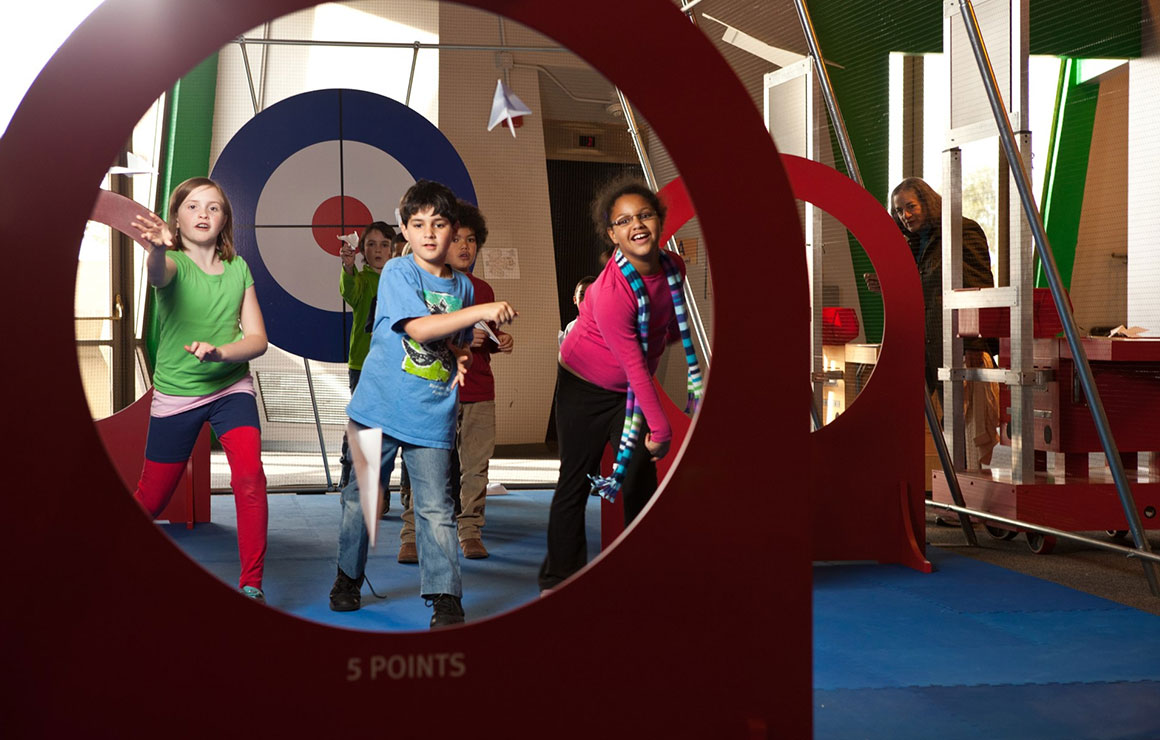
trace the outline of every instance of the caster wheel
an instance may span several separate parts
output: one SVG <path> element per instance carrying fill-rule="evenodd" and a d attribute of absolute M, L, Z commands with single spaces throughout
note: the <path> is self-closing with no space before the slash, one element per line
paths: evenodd
<path fill-rule="evenodd" d="M 1105 530 L 1106 534 L 1110 537 L 1116 540 L 1123 540 L 1127 538 L 1129 531 L 1127 530 Z"/>
<path fill-rule="evenodd" d="M 993 525 L 985 523 L 983 526 L 988 535 L 994 539 L 1007 541 L 1015 538 L 1019 534 L 1015 531 L 1006 529 Z"/>
<path fill-rule="evenodd" d="M 1054 536 L 1040 534 L 1029 532 L 1026 534 L 1028 547 L 1033 553 L 1044 555 L 1051 553 L 1053 551 L 1057 541 Z"/>

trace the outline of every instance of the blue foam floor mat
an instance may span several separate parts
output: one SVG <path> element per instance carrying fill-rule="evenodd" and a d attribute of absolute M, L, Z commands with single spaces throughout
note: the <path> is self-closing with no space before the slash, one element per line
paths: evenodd
<path fill-rule="evenodd" d="M 820 564 L 814 568 L 813 625 L 815 738 L 836 739 L 972 738 L 1160 740 L 1160 617 L 1055 584 L 935 548 L 927 548 L 936 572 L 924 575 L 904 567 L 863 564 Z M 418 566 L 397 564 L 399 512 L 396 492 L 389 517 L 381 522 L 380 543 L 368 559 L 367 573 L 381 600 L 363 586 L 363 609 L 339 614 L 328 609 L 328 593 L 335 574 L 335 553 L 340 512 L 338 495 L 271 495 L 265 587 L 271 605 L 298 617 L 338 627 L 371 631 L 425 630 L 431 613 L 418 596 Z M 485 540 L 492 556 L 485 560 L 461 560 L 465 607 L 469 621 L 499 614 L 538 597 L 536 574 L 544 552 L 550 491 L 514 491 L 488 500 Z M 187 531 L 183 525 L 158 524 L 176 544 L 214 575 L 233 588 L 238 574 L 235 521 L 232 496 L 212 496 L 212 522 Z M 593 497 L 586 512 L 590 559 L 599 551 L 599 501 Z"/>
<path fill-rule="evenodd" d="M 329 610 L 328 594 L 336 574 L 337 539 L 341 514 L 338 494 L 312 495 L 270 494 L 268 540 L 263 587 L 270 605 L 304 619 L 338 627 L 370 631 L 427 630 L 431 611 L 419 596 L 419 566 L 396 563 L 401 524 L 398 494 L 394 491 L 388 518 L 381 520 L 376 549 L 370 550 L 365 574 L 376 592 L 386 598 L 375 597 L 364 583 L 361 610 L 339 614 Z M 469 621 L 495 615 L 538 598 L 537 572 L 545 553 L 548 510 L 552 494 L 551 490 L 522 490 L 488 498 L 484 539 L 491 557 L 480 560 L 460 559 L 464 595 L 463 604 Z M 179 524 L 158 524 L 184 552 L 225 583 L 235 588 L 239 572 L 234 504 L 230 495 L 211 496 L 211 523 L 198 525 L 192 531 Z M 591 496 L 586 515 L 590 560 L 600 552 L 599 499 Z"/>
<path fill-rule="evenodd" d="M 817 566 L 814 570 L 814 713 L 816 738 L 1045 738 L 1075 740 L 1083 738 L 1160 738 L 1160 617 L 1055 584 L 931 547 L 927 550 L 936 572 L 926 575 L 898 566 L 851 564 Z"/>

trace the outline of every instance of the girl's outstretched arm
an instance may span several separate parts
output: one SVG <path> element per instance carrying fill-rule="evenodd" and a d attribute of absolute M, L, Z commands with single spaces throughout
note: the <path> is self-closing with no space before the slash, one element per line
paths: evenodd
<path fill-rule="evenodd" d="M 164 287 L 172 281 L 177 271 L 176 263 L 167 255 L 168 247 L 174 246 L 173 235 L 168 225 L 154 214 L 150 213 L 146 218 L 139 215 L 135 217 L 134 227 L 139 231 L 143 239 L 151 245 L 146 262 L 148 282 L 155 287 Z"/>
<path fill-rule="evenodd" d="M 235 342 L 219 347 L 200 341 L 195 341 L 185 346 L 185 350 L 198 357 L 199 361 L 243 363 L 265 354 L 268 344 L 264 322 L 254 287 L 250 285 L 244 293 L 240 315 L 240 324 L 243 334 L 243 338 Z"/>

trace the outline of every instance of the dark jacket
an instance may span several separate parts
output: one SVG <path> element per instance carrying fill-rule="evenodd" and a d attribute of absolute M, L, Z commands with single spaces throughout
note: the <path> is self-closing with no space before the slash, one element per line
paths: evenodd
<path fill-rule="evenodd" d="M 925 373 L 928 390 L 938 390 L 937 370 L 942 364 L 943 351 L 942 314 L 942 260 L 941 223 L 924 239 L 916 234 L 906 234 L 921 278 L 925 308 Z M 994 281 L 991 268 L 986 235 L 977 222 L 963 217 L 962 224 L 963 288 L 994 287 Z M 964 351 L 982 350 L 994 353 L 996 348 L 986 338 L 964 338 Z"/>

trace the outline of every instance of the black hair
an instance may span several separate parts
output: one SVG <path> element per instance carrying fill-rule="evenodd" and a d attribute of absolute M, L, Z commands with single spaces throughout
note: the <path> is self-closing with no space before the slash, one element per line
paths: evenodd
<path fill-rule="evenodd" d="M 411 217 L 419 212 L 431 209 L 434 214 L 448 219 L 454 223 L 458 222 L 457 198 L 451 189 L 441 183 L 425 179 L 421 179 L 409 188 L 401 199 L 399 207 L 400 221 L 401 225 L 406 225 Z"/>
<path fill-rule="evenodd" d="M 385 222 L 381 221 L 375 221 L 365 227 L 358 243 L 358 249 L 365 254 L 364 248 L 367 237 L 370 231 L 377 230 L 389 239 L 393 240 L 397 235 L 394 228 Z"/>
<path fill-rule="evenodd" d="M 488 230 L 484 216 L 477 206 L 461 199 L 458 203 L 458 220 L 459 226 L 472 229 L 476 238 L 477 248 L 482 248 L 487 240 Z"/>
<path fill-rule="evenodd" d="M 577 283 L 573 291 L 573 296 L 575 296 L 576 292 L 580 291 L 582 295 L 580 300 L 583 301 L 583 295 L 589 286 L 595 282 L 596 277 L 590 275 L 581 278 Z"/>
<path fill-rule="evenodd" d="M 610 181 L 596 194 L 591 207 L 591 215 L 596 232 L 602 243 L 612 244 L 607 232 L 611 227 L 611 211 L 617 200 L 624 195 L 637 195 L 649 202 L 650 206 L 658 215 L 658 232 L 662 232 L 667 210 L 664 204 L 654 191 L 636 175 L 625 175 Z"/>

